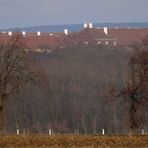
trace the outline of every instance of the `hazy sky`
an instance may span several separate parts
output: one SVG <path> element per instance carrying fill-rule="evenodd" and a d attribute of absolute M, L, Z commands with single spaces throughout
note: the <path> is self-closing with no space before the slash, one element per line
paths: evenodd
<path fill-rule="evenodd" d="M 88 22 L 148 22 L 148 0 L 0 0 L 0 28 L 20 27 L 33 26 L 41 25 L 60 24 L 68 24 Z"/>

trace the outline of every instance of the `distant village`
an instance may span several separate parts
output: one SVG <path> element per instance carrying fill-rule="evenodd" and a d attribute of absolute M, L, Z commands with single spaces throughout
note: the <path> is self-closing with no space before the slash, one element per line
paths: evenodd
<path fill-rule="evenodd" d="M 144 38 L 148 35 L 148 29 L 146 28 L 132 28 L 130 27 L 126 28 L 122 28 L 114 27 L 116 28 L 98 27 L 93 27 L 93 23 L 84 23 L 81 30 L 78 32 L 69 32 L 69 30 L 64 28 L 63 32 L 53 33 L 55 32 L 39 32 L 41 31 L 34 32 L 30 32 L 22 31 L 21 33 L 28 48 L 30 50 L 37 52 L 42 52 L 46 51 L 50 53 L 51 49 L 58 48 L 66 48 L 66 47 L 75 45 L 80 44 L 87 45 L 85 46 L 92 44 L 96 45 L 115 46 L 128 46 L 137 43 L 141 43 Z M 8 31 L 10 32 L 1 32 L 0 35 L 0 44 L 4 44 L 9 41 L 9 39 L 13 36 L 14 32 Z"/>

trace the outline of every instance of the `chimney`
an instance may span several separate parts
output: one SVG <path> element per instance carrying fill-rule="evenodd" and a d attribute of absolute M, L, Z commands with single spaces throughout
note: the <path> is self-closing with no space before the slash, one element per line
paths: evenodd
<path fill-rule="evenodd" d="M 40 36 L 41 34 L 41 32 L 39 30 L 37 33 L 37 36 Z"/>
<path fill-rule="evenodd" d="M 8 32 L 8 35 L 11 36 L 12 36 L 12 32 Z"/>
<path fill-rule="evenodd" d="M 26 34 L 26 32 L 24 31 L 22 31 L 22 35 L 25 36 Z"/>
<path fill-rule="evenodd" d="M 88 27 L 88 24 L 86 23 L 84 23 L 83 26 L 84 29 Z"/>
<path fill-rule="evenodd" d="M 89 28 L 93 29 L 91 28 L 93 28 L 93 24 L 91 23 L 88 24 Z"/>
<path fill-rule="evenodd" d="M 102 28 L 104 29 L 104 32 L 107 36 L 108 32 L 107 27 Z"/>
<path fill-rule="evenodd" d="M 64 29 L 65 36 L 66 35 L 68 35 L 68 29 Z"/>

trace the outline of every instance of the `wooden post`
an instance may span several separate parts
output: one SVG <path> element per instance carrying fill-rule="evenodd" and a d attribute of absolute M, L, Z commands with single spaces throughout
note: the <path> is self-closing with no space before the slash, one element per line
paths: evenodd
<path fill-rule="evenodd" d="M 17 125 L 17 132 L 16 130 L 18 136 L 20 134 L 19 129 L 19 124 L 17 123 L 16 127 Z"/>
<path fill-rule="evenodd" d="M 103 128 L 102 130 L 102 135 L 106 134 L 105 133 L 105 130 Z"/>
<path fill-rule="evenodd" d="M 144 135 L 144 129 L 142 129 L 142 135 Z"/>
<path fill-rule="evenodd" d="M 17 135 L 21 134 L 19 133 L 19 129 L 17 129 Z"/>
<path fill-rule="evenodd" d="M 49 130 L 49 134 L 51 137 L 52 133 L 51 129 L 49 129 Z"/>

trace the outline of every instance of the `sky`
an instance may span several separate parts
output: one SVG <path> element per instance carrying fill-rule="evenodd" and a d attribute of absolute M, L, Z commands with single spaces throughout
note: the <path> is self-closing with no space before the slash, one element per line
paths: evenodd
<path fill-rule="evenodd" d="M 4 29 L 18 27 L 26 27 L 44 25 L 52 25 L 57 24 L 55 25 L 66 24 L 74 24 L 88 22 L 98 23 L 109 22 L 148 22 L 148 0 L 0 0 L 0 29 Z"/>

